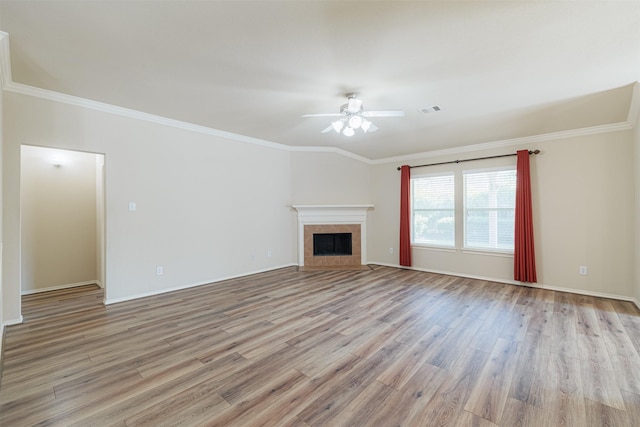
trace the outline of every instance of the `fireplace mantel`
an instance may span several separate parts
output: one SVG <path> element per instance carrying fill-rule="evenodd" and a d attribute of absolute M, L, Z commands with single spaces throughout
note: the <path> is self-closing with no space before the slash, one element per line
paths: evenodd
<path fill-rule="evenodd" d="M 291 205 L 298 213 L 298 262 L 300 266 L 304 266 L 305 250 L 304 251 L 305 238 L 304 233 L 305 225 L 336 225 L 341 224 L 360 225 L 360 246 L 361 250 L 360 265 L 366 264 L 366 226 L 367 210 L 373 208 L 373 204 L 359 205 L 353 204 L 351 205 Z"/>

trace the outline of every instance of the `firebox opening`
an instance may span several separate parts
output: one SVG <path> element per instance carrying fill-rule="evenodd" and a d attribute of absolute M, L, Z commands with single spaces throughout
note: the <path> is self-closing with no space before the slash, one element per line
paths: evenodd
<path fill-rule="evenodd" d="M 313 256 L 352 256 L 352 233 L 313 233 Z"/>

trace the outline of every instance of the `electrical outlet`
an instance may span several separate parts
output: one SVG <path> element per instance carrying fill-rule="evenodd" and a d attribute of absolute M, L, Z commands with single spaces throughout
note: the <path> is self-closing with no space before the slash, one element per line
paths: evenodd
<path fill-rule="evenodd" d="M 588 275 L 588 271 L 587 266 L 579 266 L 579 274 L 582 275 Z"/>
<path fill-rule="evenodd" d="M 272 257 L 272 252 L 273 251 L 269 250 L 267 252 L 267 257 Z"/>
<path fill-rule="evenodd" d="M 391 247 L 389 249 L 389 254 L 393 254 L 394 253 L 394 249 L 395 248 Z"/>
<path fill-rule="evenodd" d="M 156 269 L 156 274 L 159 276 L 163 275 L 163 266 L 157 266 Z"/>

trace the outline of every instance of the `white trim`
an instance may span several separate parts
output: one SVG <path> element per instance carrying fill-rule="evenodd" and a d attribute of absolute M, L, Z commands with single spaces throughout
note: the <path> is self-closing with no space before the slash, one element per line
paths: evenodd
<path fill-rule="evenodd" d="M 511 139 L 484 143 L 431 151 L 401 156 L 378 159 L 370 161 L 374 164 L 398 163 L 413 160 L 471 152 L 536 143 L 553 140 L 570 138 L 574 137 L 627 130 L 633 129 L 631 125 L 626 121 L 616 123 L 576 129 Z"/>
<path fill-rule="evenodd" d="M 640 308 L 640 300 L 637 298 L 633 298 L 632 301 L 636 306 L 639 310 Z"/>
<path fill-rule="evenodd" d="M 621 295 L 605 293 L 578 289 L 562 287 L 550 285 L 539 284 L 535 284 L 516 282 L 516 284 L 521 284 L 521 285 L 550 290 L 575 294 L 590 296 L 605 298 L 633 302 L 634 298 L 632 297 Z"/>
<path fill-rule="evenodd" d="M 3 343 L 5 328 L 4 323 L 3 325 L 0 321 L 0 380 L 2 377 L 3 355 Z"/>
<path fill-rule="evenodd" d="M 341 212 L 353 210 L 366 210 L 375 206 L 372 204 L 354 204 L 350 205 L 291 205 L 291 207 L 299 211 L 307 211 L 305 212 L 320 211 L 316 214 L 321 215 L 333 215 L 336 213 L 332 211 L 338 210 Z M 338 215 L 343 216 L 349 213 L 341 213 Z M 361 215 L 360 211 L 357 215 Z"/>
<path fill-rule="evenodd" d="M 203 126 L 122 107 L 65 94 L 18 83 L 8 80 L 4 86 L 7 91 L 94 110 L 149 122 L 199 133 L 248 143 L 291 152 L 324 152 L 337 154 L 357 160 L 367 164 L 372 164 L 371 160 L 351 152 L 335 147 L 305 146 L 291 146 L 287 145 Z"/>
<path fill-rule="evenodd" d="M 152 291 L 134 295 L 118 298 L 104 300 L 104 305 L 109 305 L 138 299 L 162 294 L 186 289 L 220 282 L 266 272 L 277 270 L 283 268 L 298 266 L 295 262 L 282 265 L 254 271 L 220 278 L 212 279 L 207 281 L 177 286 L 172 288 Z"/>
<path fill-rule="evenodd" d="M 512 252 L 497 250 L 486 249 L 472 248 L 462 248 L 461 251 L 463 253 L 486 256 L 493 256 L 507 258 L 514 258 L 514 253 Z"/>
<path fill-rule="evenodd" d="M 356 154 L 336 147 L 309 146 L 291 146 L 289 151 L 296 152 L 309 152 L 318 153 L 322 152 L 339 154 L 345 157 L 351 158 L 359 161 L 369 165 L 373 165 L 374 161 L 365 157 Z"/>
<path fill-rule="evenodd" d="M 28 295 L 58 290 L 83 286 L 90 285 L 94 285 L 94 284 L 99 286 L 96 281 L 83 281 L 85 282 L 80 282 L 68 284 L 59 285 L 43 288 L 24 290 L 21 291 L 21 295 Z"/>
<path fill-rule="evenodd" d="M 455 253 L 459 251 L 459 249 L 455 247 L 441 246 L 434 246 L 427 244 L 415 243 L 411 243 L 411 249 L 431 251 L 435 251 L 451 253 Z"/>
<path fill-rule="evenodd" d="M 627 118 L 627 122 L 633 127 L 637 125 L 640 114 L 640 83 L 635 81 L 632 91 L 632 96 L 628 114 Z"/>
<path fill-rule="evenodd" d="M 154 123 L 200 133 L 277 149 L 289 151 L 290 147 L 282 144 L 207 127 L 139 111 L 61 93 L 13 82 L 6 85 L 5 90 L 16 93 L 85 108 Z"/>
<path fill-rule="evenodd" d="M 626 301 L 633 302 L 640 310 L 640 304 L 636 298 L 622 295 L 613 294 L 563 287 L 532 283 L 528 283 L 511 280 L 496 278 L 473 275 L 436 270 L 401 266 L 396 264 L 376 262 L 369 262 L 368 264 L 380 265 L 395 268 L 412 270 L 440 274 L 474 279 L 494 282 L 542 289 L 547 290 L 604 298 Z"/>
<path fill-rule="evenodd" d="M 16 319 L 11 319 L 4 322 L 4 326 L 9 326 L 21 324 L 23 323 L 24 319 L 22 315 L 20 315 L 20 317 Z"/>
<path fill-rule="evenodd" d="M 4 88 L 12 82 L 12 78 L 10 60 L 10 54 L 9 37 L 8 33 L 0 31 L 0 87 Z"/>

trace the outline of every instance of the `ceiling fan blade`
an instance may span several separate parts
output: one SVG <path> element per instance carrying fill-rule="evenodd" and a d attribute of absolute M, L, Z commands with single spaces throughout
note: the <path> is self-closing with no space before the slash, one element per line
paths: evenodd
<path fill-rule="evenodd" d="M 396 111 L 364 111 L 361 116 L 368 117 L 404 117 L 405 114 L 404 111 L 398 110 L 394 110 Z"/>
<path fill-rule="evenodd" d="M 324 113 L 322 114 L 306 114 L 301 117 L 341 117 L 345 115 L 341 113 Z"/>
<path fill-rule="evenodd" d="M 323 133 L 327 133 L 333 130 L 334 130 L 334 129 L 333 125 L 331 125 L 329 126 L 320 132 Z"/>

